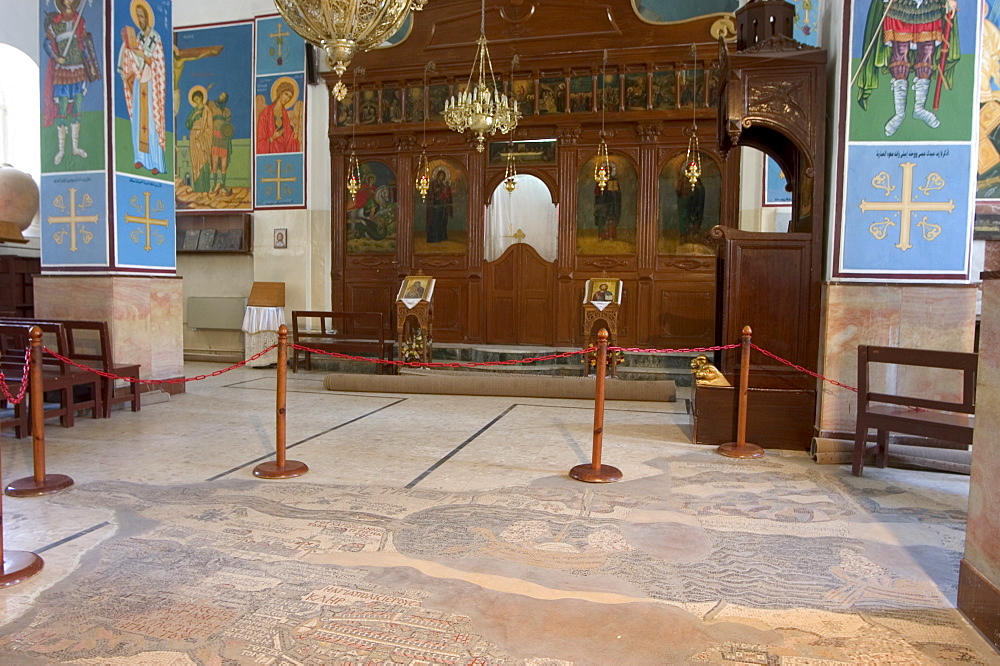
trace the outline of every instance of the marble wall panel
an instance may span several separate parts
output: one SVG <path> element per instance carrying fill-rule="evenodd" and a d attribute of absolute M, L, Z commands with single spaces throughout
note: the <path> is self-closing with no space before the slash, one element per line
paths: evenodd
<path fill-rule="evenodd" d="M 839 283 L 824 285 L 823 365 L 821 372 L 828 377 L 853 386 L 857 385 L 857 348 L 859 344 L 909 347 L 955 351 L 973 351 L 976 304 L 976 287 L 969 285 L 926 285 L 848 284 Z M 873 375 L 872 381 L 888 381 L 887 388 L 906 387 L 907 394 L 955 400 L 960 389 L 960 373 L 945 373 L 935 369 L 900 368 L 893 372 Z M 854 433 L 857 402 L 854 393 L 825 383 L 821 395 L 819 424 L 821 433 L 827 435 Z"/>
<path fill-rule="evenodd" d="M 100 320 L 108 322 L 116 361 L 122 363 L 140 363 L 143 379 L 164 379 L 183 375 L 183 355 L 182 344 L 183 316 L 181 306 L 182 279 L 173 278 L 97 276 L 39 276 L 34 281 L 35 313 L 38 318 Z"/>
<path fill-rule="evenodd" d="M 983 296 L 976 421 L 972 459 L 965 559 L 996 587 L 1000 588 L 1000 512 L 997 508 L 1000 504 L 1000 418 L 1000 280 L 985 280 L 983 286 Z"/>

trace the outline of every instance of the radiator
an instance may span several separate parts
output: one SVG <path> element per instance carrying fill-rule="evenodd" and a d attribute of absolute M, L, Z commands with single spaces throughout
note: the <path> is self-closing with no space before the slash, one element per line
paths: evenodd
<path fill-rule="evenodd" d="M 241 330 L 247 301 L 247 297 L 189 297 L 187 303 L 187 326 L 192 329 Z"/>

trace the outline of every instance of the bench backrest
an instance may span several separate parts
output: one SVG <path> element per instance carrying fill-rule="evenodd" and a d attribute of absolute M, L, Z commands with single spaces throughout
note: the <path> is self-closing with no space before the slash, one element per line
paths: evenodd
<path fill-rule="evenodd" d="M 976 375 L 978 366 L 978 355 L 970 352 L 957 352 L 864 345 L 858 345 L 858 375 L 859 411 L 866 410 L 868 402 L 876 402 L 969 414 L 973 414 L 975 410 Z M 962 398 L 959 402 L 869 391 L 869 365 L 874 363 L 960 370 L 962 374 Z"/>
<path fill-rule="evenodd" d="M 114 366 L 107 322 L 101 321 L 63 320 L 63 324 L 66 331 L 68 347 L 67 356 L 77 361 L 86 362 L 93 367 L 106 371 L 112 371 Z"/>
<path fill-rule="evenodd" d="M 385 336 L 382 313 L 378 312 L 309 311 L 298 311 L 292 311 L 292 326 L 293 340 L 306 340 L 310 338 L 357 339 L 377 339 L 381 343 L 385 343 Z M 318 322 L 319 328 L 309 328 L 307 323 L 311 320 Z"/>
<path fill-rule="evenodd" d="M 68 348 L 65 330 L 60 322 L 5 318 L 0 320 L 0 360 L 6 373 L 14 367 L 21 368 L 24 362 L 25 350 L 30 344 L 30 329 L 35 326 L 39 327 L 43 333 L 42 344 L 49 349 L 65 356 Z M 42 353 L 41 357 L 43 370 L 63 374 L 70 372 L 70 368 L 51 355 Z"/>

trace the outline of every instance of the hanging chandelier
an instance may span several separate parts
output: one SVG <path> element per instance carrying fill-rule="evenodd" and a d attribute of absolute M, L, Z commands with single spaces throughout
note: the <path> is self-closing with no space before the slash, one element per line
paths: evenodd
<path fill-rule="evenodd" d="M 423 201 L 426 201 L 426 197 L 429 187 L 431 173 L 429 163 L 426 156 L 426 141 L 427 115 L 426 111 L 422 111 L 423 127 L 422 152 L 417 167 L 417 176 L 415 186 L 421 196 Z M 431 61 L 426 64 L 424 68 L 423 89 L 427 90 L 427 79 L 428 71 L 435 71 L 435 63 Z"/>
<path fill-rule="evenodd" d="M 691 50 L 693 58 L 693 65 L 694 79 L 692 83 L 692 125 L 683 173 L 693 189 L 697 183 L 702 173 L 702 166 L 699 143 L 697 132 L 696 112 L 697 108 L 697 56 L 696 45 L 692 44 Z"/>
<path fill-rule="evenodd" d="M 290 28 L 308 41 L 325 50 L 329 67 L 341 78 L 356 53 L 367 51 L 382 44 L 399 30 L 411 10 L 419 12 L 426 4 L 427 0 L 274 0 L 277 9 Z M 331 91 L 338 100 L 342 100 L 348 91 L 342 80 L 338 80 Z"/>
<path fill-rule="evenodd" d="M 603 192 L 610 178 L 610 173 L 608 149 L 607 145 L 603 137 L 603 131 L 602 136 L 597 152 L 594 178 L 600 192 Z"/>
<path fill-rule="evenodd" d="M 516 161 L 514 156 L 513 135 L 511 131 L 508 143 L 508 147 L 506 157 L 506 164 L 505 175 L 503 183 L 508 195 L 512 195 L 517 186 L 517 180 Z M 519 57 L 516 53 L 511 60 L 511 73 L 510 86 L 509 90 L 513 91 L 514 87 L 514 72 L 517 67 L 519 61 Z M 511 102 L 516 104 L 512 97 Z"/>
<path fill-rule="evenodd" d="M 360 187 L 360 183 L 361 177 L 359 164 L 355 150 L 355 131 L 357 123 L 357 111 L 352 115 L 351 153 L 348 162 L 348 173 L 347 188 L 352 198 L 356 195 Z M 355 89 L 358 68 L 354 69 L 354 83 Z"/>
<path fill-rule="evenodd" d="M 605 138 L 605 100 L 604 85 L 606 76 L 607 50 L 604 50 L 601 72 L 601 84 L 599 88 L 601 108 L 601 138 L 596 157 L 594 177 L 599 192 L 603 193 L 606 186 L 610 179 L 610 161 L 608 153 L 608 148 Z"/>
<path fill-rule="evenodd" d="M 443 116 L 448 127 L 457 132 L 472 131 L 478 139 L 477 151 L 483 152 L 485 135 L 494 135 L 498 130 L 502 135 L 511 132 L 516 126 L 520 117 L 520 111 L 515 100 L 500 92 L 493 70 L 487 46 L 487 40 L 485 36 L 485 0 L 482 0 L 481 34 L 477 42 L 477 49 L 466 89 L 446 101 Z"/>
<path fill-rule="evenodd" d="M 516 162 L 514 155 L 513 143 L 511 139 L 509 143 L 506 158 L 506 166 L 505 175 L 503 183 L 508 194 L 512 194 L 515 190 L 517 186 L 517 179 Z"/>
<path fill-rule="evenodd" d="M 356 195 L 360 187 L 360 171 L 358 159 L 353 149 L 349 158 L 348 170 L 349 172 L 347 184 L 347 188 L 352 197 Z"/>

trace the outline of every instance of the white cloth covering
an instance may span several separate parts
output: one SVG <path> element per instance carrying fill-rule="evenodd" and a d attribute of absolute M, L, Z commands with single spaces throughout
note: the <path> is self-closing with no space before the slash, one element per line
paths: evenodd
<path fill-rule="evenodd" d="M 247 306 L 242 326 L 242 330 L 247 333 L 252 334 L 258 333 L 264 331 L 270 331 L 277 332 L 279 327 L 285 324 L 285 320 L 284 309 L 280 307 L 269 307 Z"/>
<path fill-rule="evenodd" d="M 255 354 L 278 342 L 277 328 L 285 324 L 284 308 L 278 307 L 269 307 L 247 306 L 242 326 L 242 330 L 246 333 L 245 340 L 245 358 L 249 358 Z M 247 365 L 251 367 L 262 367 L 277 363 L 277 349 L 274 349 Z"/>
<path fill-rule="evenodd" d="M 507 193 L 502 184 L 494 191 L 488 211 L 487 227 L 485 243 L 485 261 L 496 261 L 508 247 L 517 241 L 513 236 L 519 228 L 525 235 L 522 242 L 530 244 L 545 261 L 555 261 L 557 257 L 558 223 L 556 206 L 552 202 L 551 194 L 543 181 L 531 175 L 519 174 L 516 178 L 517 186 L 513 193 Z"/>

